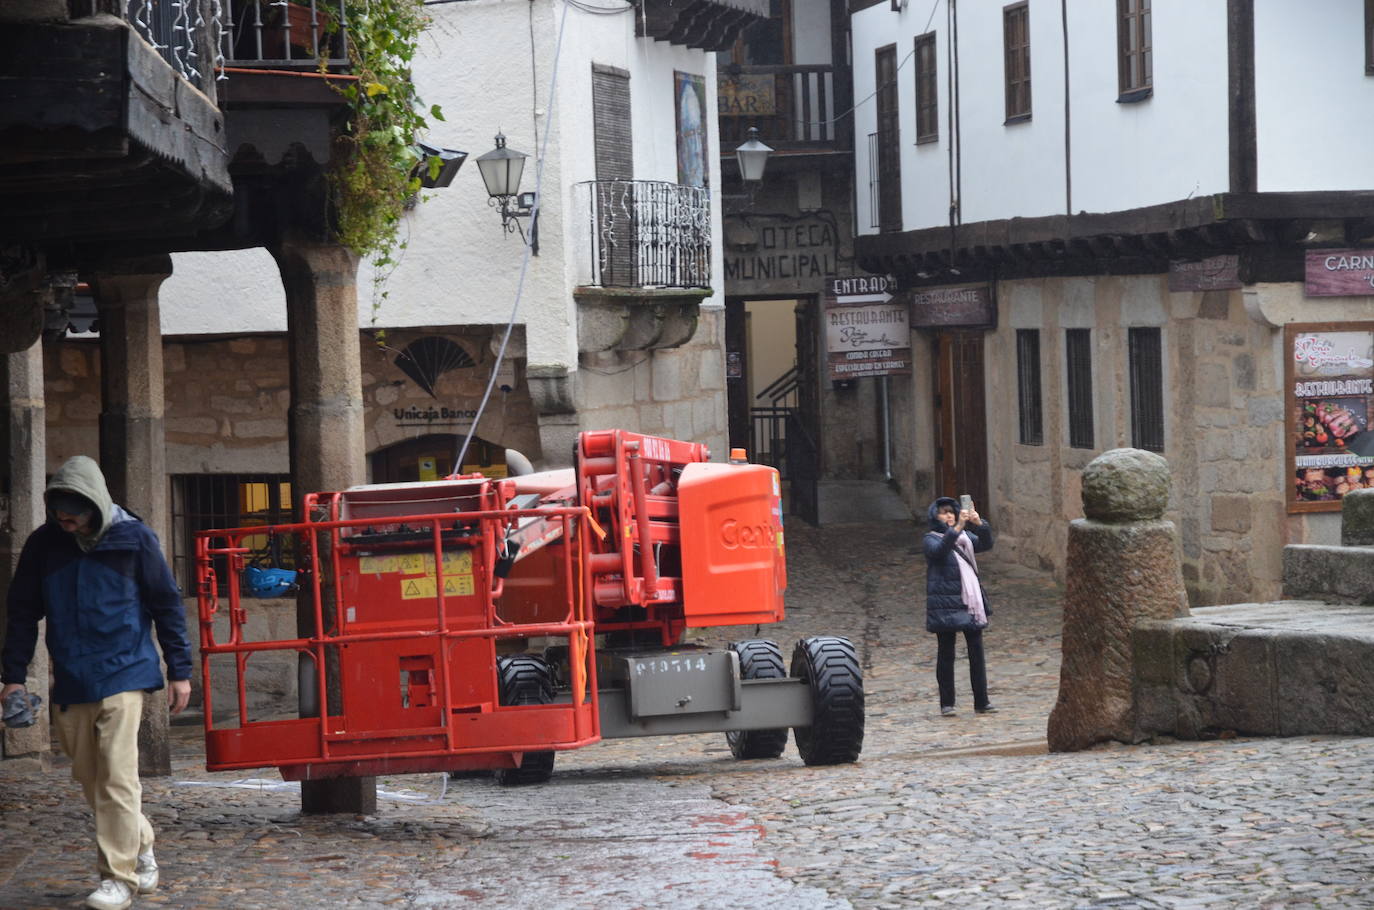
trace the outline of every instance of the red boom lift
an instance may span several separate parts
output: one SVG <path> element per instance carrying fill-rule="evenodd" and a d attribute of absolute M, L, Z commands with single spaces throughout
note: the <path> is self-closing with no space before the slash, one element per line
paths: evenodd
<path fill-rule="evenodd" d="M 778 757 L 792 728 L 800 756 L 810 765 L 852 762 L 861 750 L 864 726 L 863 676 L 852 644 L 844 638 L 820 635 L 797 642 L 788 671 L 777 643 L 760 639 L 736 641 L 723 650 L 682 643 L 686 629 L 781 621 L 786 575 L 778 472 L 764 465 L 710 463 L 703 445 L 619 431 L 581 433 L 575 468 L 497 480 L 468 474 L 431 482 L 363 486 L 305 497 L 305 523 L 208 531 L 196 535 L 207 769 L 226 770 L 275 766 L 289 780 L 415 772 L 494 769 L 502 783 L 540 782 L 551 776 L 554 753 L 613 737 L 724 731 L 736 758 Z M 265 534 L 295 540 L 303 604 L 313 615 L 313 631 L 293 638 L 251 640 L 248 610 L 260 602 L 241 598 L 239 576 L 251 553 L 248 540 Z M 298 655 L 300 718 L 251 719 L 245 682 L 249 659 L 270 650 Z M 211 661 L 233 664 L 238 711 L 216 713 L 212 700 Z"/>

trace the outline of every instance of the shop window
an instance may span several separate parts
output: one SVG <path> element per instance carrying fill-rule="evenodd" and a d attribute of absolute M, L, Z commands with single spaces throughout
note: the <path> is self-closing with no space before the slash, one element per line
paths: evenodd
<path fill-rule="evenodd" d="M 915 39 L 916 87 L 917 114 L 916 121 L 916 143 L 935 142 L 938 138 L 938 88 L 935 32 L 930 32 L 919 36 Z"/>
<path fill-rule="evenodd" d="M 1024 445 L 1043 445 L 1043 418 L 1042 407 L 1039 330 L 1023 329 L 1016 331 L 1019 419 L 1019 442 Z"/>
<path fill-rule="evenodd" d="M 1131 410 L 1132 445 L 1136 448 L 1157 452 L 1164 452 L 1164 426 L 1161 330 L 1156 327 L 1130 328 L 1128 338 Z"/>
<path fill-rule="evenodd" d="M 196 579 L 195 552 L 195 532 L 209 529 L 265 526 L 289 523 L 293 520 L 290 477 L 286 474 L 184 474 L 172 476 L 172 562 L 174 571 L 184 592 L 194 592 Z M 289 541 L 264 533 L 243 537 L 243 544 L 251 550 L 246 559 L 270 567 L 293 568 L 295 555 Z M 221 591 L 226 588 L 227 570 L 221 559 L 215 568 Z"/>
<path fill-rule="evenodd" d="M 1023 2 L 1004 7 L 1004 78 L 1006 123 L 1020 122 L 1031 119 L 1031 82 L 1028 2 Z"/>
<path fill-rule="evenodd" d="M 1152 91 L 1152 69 L 1151 0 L 1118 0 L 1118 15 L 1117 19 L 1118 43 L 1119 101 L 1126 102 L 1137 101 L 1149 97 Z"/>
<path fill-rule="evenodd" d="M 1094 434 L 1091 335 L 1091 329 L 1080 328 L 1066 330 L 1066 374 L 1069 432 L 1070 447 L 1090 449 L 1094 448 Z"/>

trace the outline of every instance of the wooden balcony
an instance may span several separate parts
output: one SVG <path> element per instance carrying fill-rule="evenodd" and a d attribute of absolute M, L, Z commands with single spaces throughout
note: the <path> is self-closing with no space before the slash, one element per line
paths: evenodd
<path fill-rule="evenodd" d="M 723 52 L 732 46 L 743 28 L 769 16 L 770 0 L 635 0 L 637 34 L 683 46 Z"/>
<path fill-rule="evenodd" d="M 779 151 L 801 151 L 824 152 L 850 149 L 849 119 L 836 116 L 848 109 L 850 92 L 847 74 L 829 64 L 793 65 L 750 65 L 728 64 L 719 67 L 717 75 L 718 117 L 722 155 L 732 155 L 735 147 L 747 139 L 749 127 L 758 127 L 760 140 Z"/>

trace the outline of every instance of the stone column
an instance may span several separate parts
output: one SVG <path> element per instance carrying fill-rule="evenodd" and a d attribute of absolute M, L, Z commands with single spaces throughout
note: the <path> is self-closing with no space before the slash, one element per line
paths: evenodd
<path fill-rule="evenodd" d="M 357 257 L 345 247 L 289 237 L 271 251 L 281 272 L 287 305 L 291 395 L 288 419 L 293 499 L 299 514 L 302 497 L 309 492 L 336 491 L 365 481 L 364 417 L 356 283 Z M 302 782 L 302 808 L 303 812 L 373 814 L 376 806 L 375 777 Z M 307 586 L 303 586 L 297 613 L 298 635 L 315 635 L 313 603 Z M 327 701 L 330 710 L 339 710 L 337 665 L 327 667 L 329 689 Z M 302 697 L 302 716 L 312 716 L 316 709 Z M 326 604 L 333 601 L 332 589 L 322 591 Z"/>
<path fill-rule="evenodd" d="M 5 454 L 8 467 L 0 496 L 0 591 L 8 591 L 22 546 L 30 533 L 45 521 L 43 493 L 45 486 L 45 407 L 43 377 L 42 344 L 40 340 L 23 352 L 0 356 L 0 367 L 4 372 L 4 418 L 0 420 L 0 451 Z M 50 751 L 48 716 L 48 656 L 40 628 L 40 637 L 28 670 L 27 688 L 44 699 L 40 722 L 29 728 L 5 730 L 0 738 L 0 757 L 7 758 Z M 6 614 L 5 600 L 0 596 L 0 644 L 3 644 Z"/>
<path fill-rule="evenodd" d="M 1162 519 L 1168 500 L 1170 476 L 1167 462 L 1159 455 L 1135 449 L 1115 449 L 1096 457 L 1083 472 L 1082 495 L 1085 518 L 1073 521 L 1069 528 L 1064 603 L 1061 676 L 1058 699 L 1050 716 L 1047 730 L 1050 751 L 1076 751 L 1107 740 L 1133 742 L 1136 725 L 1131 628 L 1139 621 L 1189 615 L 1173 523 Z"/>
<path fill-rule="evenodd" d="M 100 463 L 114 501 L 140 517 L 158 536 L 166 552 L 170 520 L 165 451 L 163 354 L 158 289 L 173 271 L 169 255 L 104 264 L 92 281 L 100 318 L 102 412 L 99 419 Z M 166 695 L 160 692 L 146 699 L 139 739 L 141 775 L 168 776 L 171 772 Z"/>

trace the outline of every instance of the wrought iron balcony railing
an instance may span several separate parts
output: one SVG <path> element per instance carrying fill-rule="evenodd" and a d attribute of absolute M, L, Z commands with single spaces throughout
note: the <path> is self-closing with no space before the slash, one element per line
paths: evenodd
<path fill-rule="evenodd" d="M 595 287 L 643 287 L 710 288 L 711 266 L 709 191 L 705 188 L 658 181 L 622 180 L 601 180 L 576 184 L 574 204 L 589 215 L 586 258 L 590 271 L 582 273 L 580 284 Z"/>
<path fill-rule="evenodd" d="M 220 63 L 216 53 L 221 25 L 217 1 L 207 9 L 200 0 L 68 0 L 67 6 L 69 18 L 78 19 L 103 13 L 121 17 L 181 76 L 199 88 L 204 88 Z"/>
<path fill-rule="evenodd" d="M 229 66 L 316 69 L 322 61 L 329 67 L 342 66 L 348 64 L 346 42 L 348 20 L 345 0 L 219 0 L 225 11 L 225 22 L 222 31 L 222 54 Z"/>

